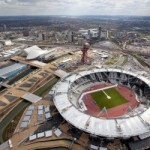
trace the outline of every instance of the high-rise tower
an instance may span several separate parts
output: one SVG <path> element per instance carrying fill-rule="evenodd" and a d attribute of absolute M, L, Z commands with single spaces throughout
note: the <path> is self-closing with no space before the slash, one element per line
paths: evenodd
<path fill-rule="evenodd" d="M 98 38 L 101 39 L 101 34 L 102 30 L 101 32 L 102 29 L 100 25 L 98 28 Z"/>

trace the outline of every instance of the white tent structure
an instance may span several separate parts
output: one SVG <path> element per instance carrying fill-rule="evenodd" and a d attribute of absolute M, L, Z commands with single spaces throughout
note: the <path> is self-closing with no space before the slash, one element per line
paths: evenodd
<path fill-rule="evenodd" d="M 34 46 L 24 49 L 24 51 L 26 54 L 27 55 L 26 59 L 29 60 L 35 59 L 44 54 L 48 53 L 48 51 L 47 50 L 43 50 L 37 46 L 35 44 Z"/>

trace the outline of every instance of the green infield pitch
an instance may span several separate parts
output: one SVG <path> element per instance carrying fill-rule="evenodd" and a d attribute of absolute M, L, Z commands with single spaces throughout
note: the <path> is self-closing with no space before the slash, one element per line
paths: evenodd
<path fill-rule="evenodd" d="M 104 109 L 102 108 L 106 107 L 106 109 L 113 108 L 113 107 L 129 102 L 114 88 L 109 88 L 111 89 L 107 89 L 102 91 L 98 91 L 90 94 L 91 95 L 93 99 L 100 108 L 100 109 Z M 110 99 L 108 98 L 107 95 L 110 97 L 112 98 Z"/>

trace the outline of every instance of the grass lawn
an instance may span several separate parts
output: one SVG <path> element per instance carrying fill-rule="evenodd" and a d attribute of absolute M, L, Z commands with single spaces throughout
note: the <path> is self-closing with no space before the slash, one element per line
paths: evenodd
<path fill-rule="evenodd" d="M 104 109 L 102 108 L 106 107 L 106 109 L 112 108 L 114 107 L 128 102 L 115 88 L 112 88 L 104 90 L 104 92 L 102 91 L 95 92 L 90 94 L 100 108 L 100 109 Z M 109 97 L 110 95 L 111 99 L 108 99 L 106 95 L 105 96 L 105 92 Z"/>

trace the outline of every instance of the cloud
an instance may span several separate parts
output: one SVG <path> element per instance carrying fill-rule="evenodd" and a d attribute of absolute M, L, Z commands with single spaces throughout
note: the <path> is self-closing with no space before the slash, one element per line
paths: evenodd
<path fill-rule="evenodd" d="M 150 14 L 150 0 L 0 0 L 0 15 L 145 15 L 149 16 Z"/>

